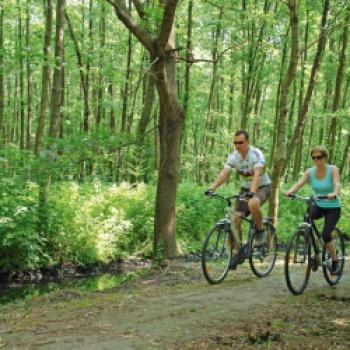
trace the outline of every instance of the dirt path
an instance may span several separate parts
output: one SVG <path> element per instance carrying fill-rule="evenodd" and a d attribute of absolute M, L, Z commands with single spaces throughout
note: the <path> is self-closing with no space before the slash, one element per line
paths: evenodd
<path fill-rule="evenodd" d="M 313 274 L 307 290 L 302 296 L 296 297 L 291 295 L 286 287 L 283 275 L 282 261 L 279 261 L 271 276 L 259 279 L 253 276 L 247 264 L 241 265 L 238 271 L 230 272 L 224 283 L 216 286 L 209 286 L 202 277 L 199 263 L 186 263 L 182 261 L 172 261 L 166 269 L 149 272 L 146 277 L 120 288 L 101 293 L 82 293 L 74 291 L 63 291 L 27 301 L 5 306 L 0 309 L 0 349 L 79 349 L 90 350 L 110 349 L 117 350 L 140 349 L 154 350 L 159 349 L 251 349 L 350 349 L 350 298 L 349 261 L 347 261 L 345 272 L 340 285 L 335 288 L 328 287 L 320 271 Z"/>

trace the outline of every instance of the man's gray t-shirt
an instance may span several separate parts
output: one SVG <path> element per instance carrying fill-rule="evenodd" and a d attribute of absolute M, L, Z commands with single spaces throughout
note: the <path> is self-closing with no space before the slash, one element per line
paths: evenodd
<path fill-rule="evenodd" d="M 235 151 L 229 155 L 227 159 L 225 164 L 225 168 L 231 169 L 235 168 L 240 176 L 243 178 L 242 183 L 242 187 L 250 189 L 252 181 L 253 173 L 254 168 L 258 166 L 265 167 L 265 159 L 261 151 L 253 146 L 249 146 L 248 152 L 245 158 L 243 159 L 239 152 Z M 258 187 L 270 184 L 270 179 L 266 171 L 260 176 Z"/>

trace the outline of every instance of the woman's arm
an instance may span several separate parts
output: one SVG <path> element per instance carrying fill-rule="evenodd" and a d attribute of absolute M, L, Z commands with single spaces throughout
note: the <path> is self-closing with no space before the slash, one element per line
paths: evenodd
<path fill-rule="evenodd" d="M 285 193 L 287 196 L 298 191 L 304 184 L 308 181 L 309 177 L 310 170 L 308 168 L 304 173 L 300 180 L 295 184 L 287 191 Z"/>
<path fill-rule="evenodd" d="M 332 176 L 333 178 L 334 190 L 332 193 L 328 194 L 328 197 L 329 199 L 333 199 L 340 195 L 340 176 L 338 168 L 336 166 L 332 166 L 331 171 Z"/>

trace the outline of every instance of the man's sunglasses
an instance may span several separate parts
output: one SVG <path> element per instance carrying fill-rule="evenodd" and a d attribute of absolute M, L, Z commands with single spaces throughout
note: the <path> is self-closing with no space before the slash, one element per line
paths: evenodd
<path fill-rule="evenodd" d="M 240 145 L 244 143 L 246 141 L 234 141 L 234 144 L 237 145 L 239 144 Z"/>
<path fill-rule="evenodd" d="M 314 160 L 319 160 L 323 159 L 323 156 L 312 156 L 311 158 Z"/>

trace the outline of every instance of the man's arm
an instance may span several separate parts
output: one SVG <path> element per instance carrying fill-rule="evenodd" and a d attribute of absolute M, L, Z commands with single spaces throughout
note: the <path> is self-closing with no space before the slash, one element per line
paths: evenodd
<path fill-rule="evenodd" d="M 250 191 L 254 193 L 257 191 L 260 178 L 264 171 L 264 166 L 260 165 L 256 166 L 255 166 L 253 170 L 253 176 Z"/>
<path fill-rule="evenodd" d="M 211 188 L 213 191 L 217 188 L 223 183 L 226 181 L 230 173 L 231 169 L 227 167 L 224 167 L 224 168 L 221 172 L 217 177 L 213 183 L 212 182 Z"/>

